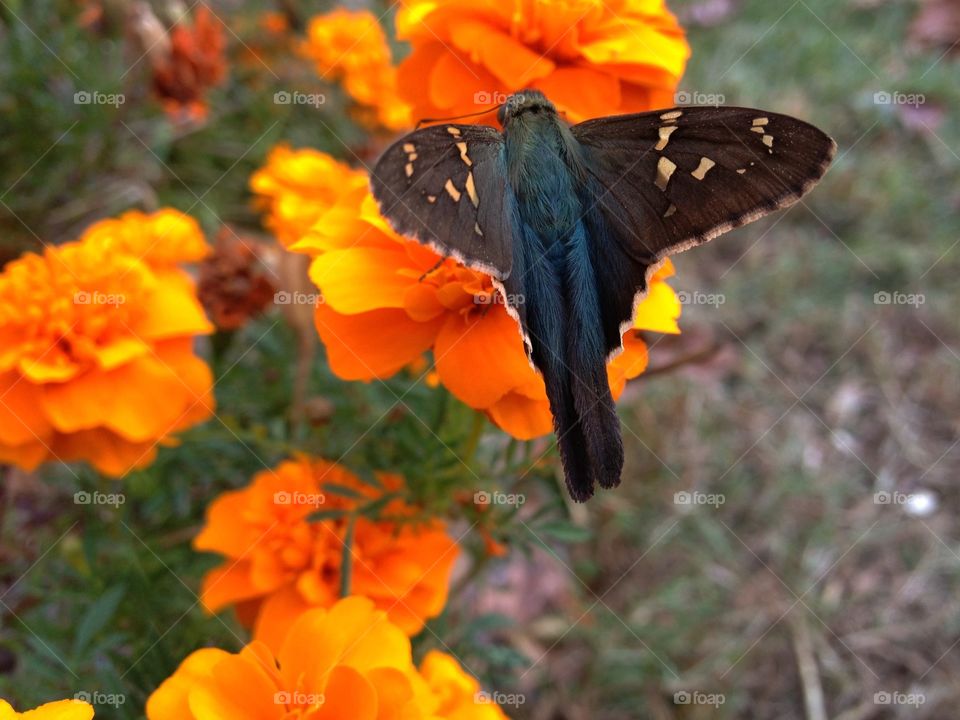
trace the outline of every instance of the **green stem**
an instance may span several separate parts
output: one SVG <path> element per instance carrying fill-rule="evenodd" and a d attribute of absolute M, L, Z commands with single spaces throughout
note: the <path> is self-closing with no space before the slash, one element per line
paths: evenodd
<path fill-rule="evenodd" d="M 355 515 L 351 514 L 348 519 L 346 534 L 344 540 L 344 544 L 341 568 L 341 581 L 340 594 L 342 598 L 348 597 L 350 595 L 352 579 L 352 562 L 353 558 L 352 551 L 355 522 Z"/>
<path fill-rule="evenodd" d="M 474 410 L 472 427 L 466 443 L 464 456 L 468 463 L 472 463 L 479 445 L 479 443 L 486 425 L 486 416 L 482 413 Z"/>

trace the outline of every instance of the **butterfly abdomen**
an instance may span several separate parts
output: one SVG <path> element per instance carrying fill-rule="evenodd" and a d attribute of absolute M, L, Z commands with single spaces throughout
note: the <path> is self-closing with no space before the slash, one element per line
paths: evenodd
<path fill-rule="evenodd" d="M 518 244 L 524 254 L 517 266 L 527 269 L 520 280 L 526 300 L 525 317 L 533 352 L 532 360 L 543 376 L 551 409 L 570 495 L 581 501 L 591 497 L 596 482 L 607 488 L 619 483 L 623 454 L 618 422 L 607 379 L 602 317 L 581 199 L 577 191 L 578 184 L 565 158 L 566 146 L 563 130 L 555 118 L 543 117 L 511 127 L 507 135 L 507 161 L 516 205 L 517 223 L 524 241 Z"/>

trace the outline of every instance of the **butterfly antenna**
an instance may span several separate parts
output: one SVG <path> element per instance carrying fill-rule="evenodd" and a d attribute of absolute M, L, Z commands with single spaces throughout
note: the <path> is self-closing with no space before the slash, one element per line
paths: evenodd
<path fill-rule="evenodd" d="M 418 121 L 416 125 L 415 129 L 420 129 L 421 126 L 428 123 L 441 122 L 448 122 L 466 118 L 480 116 L 491 112 L 499 108 L 500 104 L 498 103 L 487 109 L 473 113 L 453 117 L 431 118 L 425 118 Z"/>

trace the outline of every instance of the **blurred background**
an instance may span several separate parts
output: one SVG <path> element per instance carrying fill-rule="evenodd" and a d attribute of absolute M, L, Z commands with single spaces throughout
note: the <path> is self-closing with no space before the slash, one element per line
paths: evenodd
<path fill-rule="evenodd" d="M 447 612 L 414 642 L 417 655 L 443 640 L 489 688 L 526 698 L 507 714 L 520 719 L 720 718 L 841 719 L 954 717 L 960 698 L 960 329 L 957 317 L 960 237 L 960 8 L 958 0 L 672 0 L 694 51 L 681 85 L 682 102 L 755 106 L 807 119 L 837 139 L 839 155 L 819 188 L 794 207 L 676 259 L 682 335 L 650 337 L 650 370 L 630 384 L 620 405 L 628 456 L 624 484 L 580 507 L 566 504 L 550 465 L 524 471 L 543 445 L 509 443 L 493 430 L 480 438 L 475 467 L 495 468 L 503 489 L 536 498 L 537 515 L 504 519 L 495 536 L 511 553 L 476 561 L 460 573 Z M 239 329 L 212 338 L 219 422 L 201 426 L 121 484 L 127 500 L 119 509 L 76 508 L 77 479 L 53 467 L 32 474 L 0 468 L 0 694 L 27 707 L 89 687 L 126 694 L 125 706 L 98 710 L 98 717 L 138 718 L 145 698 L 193 648 L 208 644 L 237 650 L 235 621 L 205 616 L 194 593 L 213 560 L 189 549 L 210 498 L 300 448 L 338 459 L 356 469 L 392 467 L 406 474 L 427 506 L 456 515 L 446 488 L 473 485 L 443 446 L 471 441 L 473 412 L 407 376 L 369 385 L 340 383 L 318 357 L 305 380 L 296 378 L 310 324 L 274 307 Z M 72 239 L 90 222 L 128 209 L 173 206 L 199 219 L 212 243 L 225 224 L 252 243 L 267 242 L 247 182 L 278 141 L 372 161 L 377 146 L 344 109 L 347 98 L 290 51 L 299 23 L 334 4 L 293 0 L 272 5 L 238 0 L 208 3 L 226 25 L 227 80 L 210 91 L 204 122 L 170 123 L 152 89 L 143 28 L 129 27 L 123 0 L 1 0 L 0 5 L 0 263 L 46 244 Z M 326 93 L 322 108 L 272 102 L 277 86 Z M 89 87 L 125 96 L 122 105 L 77 103 L 73 94 Z M 288 422 L 293 387 L 305 388 L 304 422 Z M 435 435 L 395 403 L 401 393 L 413 412 L 442 419 Z M 120 487 L 79 466 L 80 489 Z M 354 445 L 357 436 L 386 411 L 372 442 Z"/>

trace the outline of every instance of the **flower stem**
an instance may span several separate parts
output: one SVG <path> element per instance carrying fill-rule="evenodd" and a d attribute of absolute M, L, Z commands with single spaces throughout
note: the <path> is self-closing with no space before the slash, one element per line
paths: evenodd
<path fill-rule="evenodd" d="M 350 514 L 347 521 L 347 527 L 343 545 L 343 553 L 341 565 L 341 578 L 340 597 L 344 598 L 350 595 L 352 579 L 353 540 L 354 536 L 355 518 L 355 514 Z"/>

